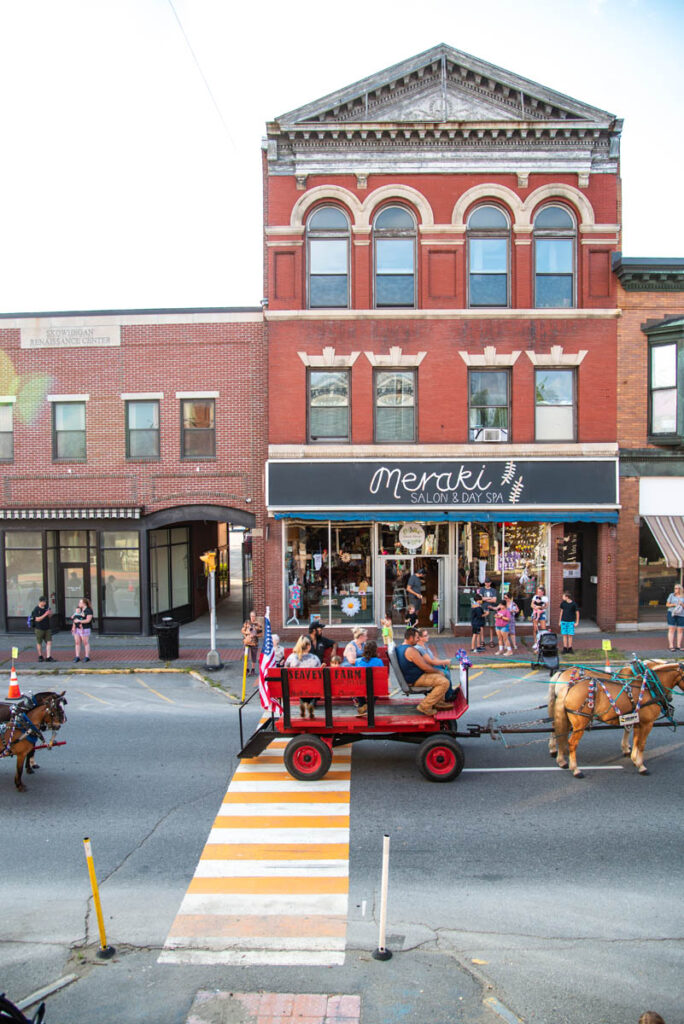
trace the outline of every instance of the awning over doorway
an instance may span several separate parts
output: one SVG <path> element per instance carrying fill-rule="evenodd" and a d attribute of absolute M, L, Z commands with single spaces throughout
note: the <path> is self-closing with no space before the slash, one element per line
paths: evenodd
<path fill-rule="evenodd" d="M 643 516 L 650 529 L 663 555 L 668 566 L 684 567 L 684 517 L 678 516 Z"/>
<path fill-rule="evenodd" d="M 36 509 L 0 509 L 0 520 L 56 520 L 65 519 L 69 520 L 90 519 L 139 519 L 141 514 L 140 508 L 109 508 L 92 507 L 88 508 Z"/>
<path fill-rule="evenodd" d="M 523 512 L 515 509 L 493 512 L 480 509 L 472 512 L 459 511 L 441 512 L 431 505 L 418 512 L 387 510 L 378 509 L 371 512 L 348 510 L 342 512 L 320 511 L 315 512 L 299 510 L 273 513 L 275 519 L 364 522 L 407 522 L 411 521 L 430 522 L 532 522 L 557 523 L 559 522 L 618 523 L 618 511 L 608 510 L 599 512 L 581 511 L 570 511 L 550 512 L 542 509 L 532 512 Z"/>

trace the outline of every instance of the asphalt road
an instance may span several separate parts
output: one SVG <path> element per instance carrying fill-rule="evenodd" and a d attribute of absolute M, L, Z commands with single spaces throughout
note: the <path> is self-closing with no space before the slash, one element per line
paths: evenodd
<path fill-rule="evenodd" d="M 0 985 L 16 1000 L 73 971 L 80 979 L 49 998 L 48 1024 L 184 1023 L 196 989 L 362 993 L 362 1024 L 451 1024 L 505 1019 L 506 1010 L 533 1024 L 635 1024 L 643 1009 L 657 1009 L 669 1024 L 684 1020 L 680 1003 L 683 951 L 681 738 L 667 729 L 654 731 L 646 751 L 651 775 L 642 779 L 620 755 L 618 733 L 595 734 L 582 740 L 579 763 L 591 769 L 582 781 L 556 769 L 546 753 L 547 736 L 512 736 L 508 748 L 487 738 L 465 739 L 466 771 L 451 785 L 431 785 L 417 772 L 413 747 L 382 742 L 355 745 L 352 758 L 350 883 L 346 962 L 342 968 L 223 968 L 158 965 L 157 956 L 188 885 L 232 773 L 238 742 L 236 709 L 226 696 L 187 675 L 142 675 L 70 677 L 66 747 L 40 754 L 41 771 L 27 780 L 29 792 L 16 794 L 7 762 L 0 766 L 3 864 L 0 881 Z M 495 712 L 529 708 L 544 701 L 546 687 L 520 666 L 473 672 L 469 721 L 483 722 Z M 109 941 L 118 948 L 114 962 L 94 959 L 97 938 L 82 843 L 87 834 L 92 840 Z M 395 956 L 385 965 L 371 959 L 376 944 L 382 834 L 392 836 L 387 944 Z M 520 711 L 504 721 L 522 721 L 544 713 Z M 483 999 L 498 999 L 499 1015 Z"/>

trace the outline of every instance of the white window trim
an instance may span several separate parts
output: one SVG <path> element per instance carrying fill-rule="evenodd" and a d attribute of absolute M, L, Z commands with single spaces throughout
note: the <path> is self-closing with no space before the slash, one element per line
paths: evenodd
<path fill-rule="evenodd" d="M 122 393 L 120 396 L 121 400 L 129 401 L 148 400 L 163 400 L 164 394 L 160 392 L 154 393 Z"/>
<path fill-rule="evenodd" d="M 76 402 L 87 402 L 91 399 L 89 394 L 66 394 L 64 395 L 48 395 L 45 399 L 49 402 L 61 403 Z"/>
<path fill-rule="evenodd" d="M 417 367 L 421 364 L 427 354 L 425 351 L 416 353 L 408 353 L 404 354 L 400 346 L 391 346 L 388 354 L 382 354 L 365 351 L 365 356 L 373 367 L 388 367 L 392 368 Z"/>
<path fill-rule="evenodd" d="M 0 396 L 0 404 L 15 404 L 17 399 L 16 396 Z"/>
<path fill-rule="evenodd" d="M 175 395 L 176 399 L 215 399 L 219 397 L 219 391 L 190 391 L 184 392 L 176 392 Z"/>
<path fill-rule="evenodd" d="M 579 366 L 581 364 L 588 353 L 588 350 L 581 350 L 576 353 L 564 353 L 563 346 L 557 345 L 552 347 L 549 353 L 538 353 L 526 349 L 526 353 L 532 363 L 536 367 L 550 367 L 557 366 L 558 368 Z"/>
<path fill-rule="evenodd" d="M 475 354 L 464 351 L 459 351 L 459 354 L 467 366 L 472 367 L 512 367 L 515 363 L 522 352 L 519 349 L 510 353 L 497 353 L 495 346 L 486 346 L 484 350 L 484 354 Z"/>
<path fill-rule="evenodd" d="M 321 354 L 309 354 L 302 352 L 297 353 L 304 366 L 314 368 L 349 368 L 353 366 L 361 352 L 353 352 L 347 355 L 336 355 L 334 347 L 324 347 Z"/>

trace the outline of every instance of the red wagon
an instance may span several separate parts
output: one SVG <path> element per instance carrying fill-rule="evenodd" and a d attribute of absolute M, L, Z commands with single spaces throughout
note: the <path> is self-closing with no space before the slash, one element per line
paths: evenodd
<path fill-rule="evenodd" d="M 270 693 L 281 705 L 283 714 L 269 716 L 245 742 L 243 731 L 243 711 L 257 693 L 253 694 L 240 706 L 240 758 L 255 758 L 278 736 L 292 736 L 284 752 L 284 763 L 289 773 L 299 780 L 317 780 L 323 778 L 332 764 L 332 748 L 363 740 L 391 740 L 418 745 L 417 764 L 424 776 L 431 781 L 447 782 L 457 778 L 464 765 L 464 753 L 457 739 L 457 721 L 468 709 L 468 665 L 460 667 L 460 686 L 452 709 L 437 712 L 434 716 L 426 716 L 415 709 L 424 692 L 418 687 L 409 687 L 401 673 L 394 654 L 381 647 L 378 652 L 384 663 L 382 667 L 324 666 L 317 668 L 272 669 L 267 678 Z M 318 701 L 314 719 L 302 717 L 299 707 L 300 699 L 309 700 L 314 698 Z M 367 713 L 360 717 L 354 699 L 366 703 Z M 391 688 L 390 664 L 398 688 Z"/>

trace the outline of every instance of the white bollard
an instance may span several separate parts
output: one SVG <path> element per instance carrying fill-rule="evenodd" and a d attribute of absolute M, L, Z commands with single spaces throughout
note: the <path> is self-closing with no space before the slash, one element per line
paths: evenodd
<path fill-rule="evenodd" d="M 378 948 L 372 954 L 373 958 L 383 961 L 389 960 L 392 956 L 391 951 L 387 950 L 385 945 L 386 939 L 386 927 L 389 859 L 390 838 L 386 833 L 383 837 L 383 852 L 380 909 L 379 938 Z"/>

